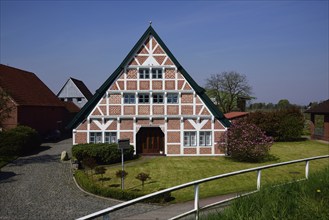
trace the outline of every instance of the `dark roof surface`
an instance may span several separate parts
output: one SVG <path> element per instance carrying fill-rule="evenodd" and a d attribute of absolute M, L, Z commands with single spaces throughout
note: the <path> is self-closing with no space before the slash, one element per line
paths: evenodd
<path fill-rule="evenodd" d="M 84 83 L 83 81 L 76 79 L 71 77 L 71 79 L 82 93 L 86 98 L 87 100 L 91 99 L 93 95 Z"/>
<path fill-rule="evenodd" d="M 49 88 L 37 77 L 34 73 L 12 67 L 0 64 L 0 86 L 18 105 L 39 106 L 64 106 L 61 102 Z"/>
<path fill-rule="evenodd" d="M 329 99 L 325 101 L 320 103 L 317 105 L 305 111 L 305 113 L 323 114 L 329 114 Z"/>
<path fill-rule="evenodd" d="M 131 58 L 149 36 L 149 34 L 153 36 L 176 66 L 177 68 L 199 96 L 207 106 L 211 112 L 217 119 L 221 121 L 223 125 L 227 127 L 230 126 L 230 122 L 208 97 L 205 93 L 205 90 L 199 86 L 185 70 L 180 64 L 155 31 L 150 25 L 149 27 L 144 33 L 135 45 L 122 62 L 119 66 L 110 76 L 96 92 L 92 98 L 92 99 L 88 101 L 81 110 L 71 122 L 68 126 L 69 129 L 73 129 L 83 120 L 88 116 L 94 107 L 102 97 L 106 91 L 119 75 Z"/>
<path fill-rule="evenodd" d="M 83 82 L 83 81 L 70 77 L 66 82 L 62 88 L 60 90 L 57 95 L 58 97 L 59 95 L 62 91 L 70 79 L 73 81 L 73 82 L 84 96 L 87 100 L 91 99 L 93 95 L 87 87 Z"/>

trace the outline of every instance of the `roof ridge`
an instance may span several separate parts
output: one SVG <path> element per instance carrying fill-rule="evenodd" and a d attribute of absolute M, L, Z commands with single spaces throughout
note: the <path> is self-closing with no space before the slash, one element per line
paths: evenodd
<path fill-rule="evenodd" d="M 205 93 L 205 89 L 199 86 L 194 80 L 181 65 L 174 56 L 156 32 L 151 25 L 150 25 L 140 38 L 117 68 L 100 87 L 96 91 L 93 97 L 85 104 L 81 110 L 69 124 L 67 127 L 69 128 L 73 128 L 79 124 L 82 121 L 86 115 L 90 114 L 93 108 L 101 98 L 106 91 L 118 76 L 128 63 L 130 59 L 144 42 L 150 34 L 156 39 L 156 40 L 179 70 L 195 91 L 204 102 L 214 116 L 223 123 L 223 125 L 227 127 L 230 126 L 230 122 L 225 117 L 222 112 L 218 109 Z"/>

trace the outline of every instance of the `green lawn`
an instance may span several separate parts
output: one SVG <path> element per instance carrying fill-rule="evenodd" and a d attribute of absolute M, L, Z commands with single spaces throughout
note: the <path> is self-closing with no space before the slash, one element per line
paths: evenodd
<path fill-rule="evenodd" d="M 302 141 L 300 142 L 280 142 L 273 145 L 271 150 L 271 154 L 279 157 L 279 160 L 265 163 L 250 163 L 236 162 L 224 157 L 154 157 L 142 158 L 136 161 L 125 163 L 125 169 L 128 173 L 125 183 L 125 190 L 141 191 L 146 194 L 166 188 L 207 177 L 239 170 L 258 166 L 314 156 L 329 154 L 329 145 L 313 141 Z M 256 189 L 256 173 L 249 173 L 241 175 L 218 180 L 200 185 L 200 198 L 235 192 L 238 192 Z M 262 171 L 262 184 L 267 184 L 277 182 L 287 181 L 304 177 L 305 162 L 297 164 L 285 166 Z M 111 187 L 120 185 L 120 179 L 115 177 L 115 172 L 121 168 L 121 163 L 117 165 L 107 166 L 107 170 L 104 177 L 111 177 L 112 179 L 103 183 L 95 182 L 100 187 Z M 176 198 L 173 202 L 179 202 L 193 199 L 193 187 L 172 192 L 172 196 Z M 329 163 L 329 159 L 322 159 L 321 161 L 310 161 L 310 173 L 322 169 Z M 149 173 L 152 179 L 145 183 L 144 189 L 142 189 L 140 181 L 134 178 L 141 172 Z M 94 176 L 94 180 L 99 179 Z"/>
<path fill-rule="evenodd" d="M 301 219 L 306 220 L 321 219 L 325 220 L 329 219 L 329 165 L 327 168 L 319 172 L 316 172 L 310 175 L 308 181 L 302 181 L 291 184 L 287 184 L 276 187 L 265 187 L 258 193 L 234 200 L 231 205 L 224 209 L 224 211 L 210 214 L 201 215 L 201 219 L 210 220 L 215 220 L 219 219 L 224 220 L 229 220 L 233 219 L 238 220 L 251 219 L 255 220 L 272 219 Z"/>

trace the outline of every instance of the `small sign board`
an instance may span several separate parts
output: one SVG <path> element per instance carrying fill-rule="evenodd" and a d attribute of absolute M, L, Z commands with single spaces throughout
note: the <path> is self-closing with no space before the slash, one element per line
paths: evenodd
<path fill-rule="evenodd" d="M 127 150 L 125 149 L 130 149 L 130 139 L 119 139 L 118 142 L 118 149 L 122 149 Z"/>

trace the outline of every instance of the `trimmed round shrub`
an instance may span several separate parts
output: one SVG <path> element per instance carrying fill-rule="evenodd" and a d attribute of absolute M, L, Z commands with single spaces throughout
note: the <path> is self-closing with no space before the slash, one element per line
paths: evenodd
<path fill-rule="evenodd" d="M 255 125 L 240 119 L 241 120 L 234 121 L 229 129 L 226 133 L 221 141 L 220 148 L 224 149 L 228 155 L 235 159 L 240 161 L 255 162 L 259 162 L 264 160 L 269 154 L 269 150 L 273 143 L 273 138 L 266 136 L 264 132 L 260 128 Z"/>
<path fill-rule="evenodd" d="M 121 162 L 121 150 L 118 149 L 118 144 L 114 143 L 110 144 L 102 143 L 98 144 L 84 144 L 74 145 L 72 148 L 72 154 L 77 160 L 81 162 L 82 161 L 86 158 L 91 158 L 95 159 L 97 164 L 110 164 L 117 163 Z M 130 160 L 135 159 L 134 151 L 134 147 L 132 145 L 129 150 L 124 150 L 124 159 L 126 160 Z"/>
<path fill-rule="evenodd" d="M 4 132 L 0 133 L 0 154 L 3 155 L 16 155 L 18 156 L 23 154 L 28 153 L 40 147 L 41 141 L 40 137 L 37 131 L 27 126 L 17 126 L 17 127 Z"/>

